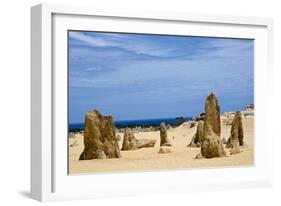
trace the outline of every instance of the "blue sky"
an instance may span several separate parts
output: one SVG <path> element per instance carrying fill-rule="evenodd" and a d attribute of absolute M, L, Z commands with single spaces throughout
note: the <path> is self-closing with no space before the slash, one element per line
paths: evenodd
<path fill-rule="evenodd" d="M 231 111 L 244 108 L 248 104 L 253 103 L 253 53 L 254 41 L 243 39 L 210 38 L 185 36 L 151 35 L 91 32 L 69 31 L 69 113 L 70 123 L 82 123 L 86 112 L 97 108 L 103 115 L 113 115 L 115 120 L 160 118 L 182 116 L 194 116 L 204 111 L 204 102 L 207 95 L 213 91 L 217 95 L 222 111 Z"/>

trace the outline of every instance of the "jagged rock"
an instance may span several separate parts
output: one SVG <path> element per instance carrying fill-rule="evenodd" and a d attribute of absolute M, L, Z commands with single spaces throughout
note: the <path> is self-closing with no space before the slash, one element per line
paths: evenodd
<path fill-rule="evenodd" d="M 206 98 L 205 107 L 205 114 L 204 129 L 206 129 L 208 124 L 213 132 L 219 136 L 220 136 L 221 131 L 220 118 L 220 107 L 218 103 L 217 99 L 214 93 L 212 93 Z"/>
<path fill-rule="evenodd" d="M 165 124 L 166 123 L 161 123 L 160 126 L 160 146 L 171 146 L 171 144 L 169 140 L 168 141 L 167 130 Z"/>
<path fill-rule="evenodd" d="M 204 123 L 203 121 L 199 121 L 197 125 L 197 130 L 193 137 L 192 138 L 191 142 L 186 146 L 190 147 L 200 147 L 202 141 L 203 135 L 203 131 Z"/>
<path fill-rule="evenodd" d="M 137 149 L 137 141 L 134 135 L 132 130 L 130 128 L 126 128 L 124 133 L 123 140 L 122 149 L 121 149 L 122 151 L 135 150 Z"/>
<path fill-rule="evenodd" d="M 205 119 L 203 129 L 203 135 L 201 147 L 201 155 L 206 158 L 221 157 L 226 156 L 222 143 L 220 139 L 221 128 L 220 121 L 220 107 L 217 100 L 216 96 L 212 93 L 206 98 L 205 109 Z"/>
<path fill-rule="evenodd" d="M 140 139 L 136 141 L 136 145 L 139 150 L 139 148 L 150 147 L 154 147 L 154 146 L 156 142 L 156 140 L 142 139 Z"/>
<path fill-rule="evenodd" d="M 243 141 L 244 137 L 242 121 L 242 115 L 240 111 L 237 111 L 232 122 L 231 133 L 229 139 L 227 141 L 226 148 L 235 148 L 237 144 L 237 148 L 238 146 L 239 143 L 239 146 L 243 146 L 244 142 Z"/>
<path fill-rule="evenodd" d="M 171 153 L 171 150 L 168 148 L 163 148 L 161 147 L 158 152 L 160 154 L 164 154 Z"/>
<path fill-rule="evenodd" d="M 80 156 L 79 160 L 83 160 L 96 159 L 100 158 L 100 153 L 103 152 L 106 156 L 106 158 L 120 158 L 121 156 L 120 151 L 116 137 L 115 131 L 113 123 L 113 118 L 110 116 L 103 116 L 96 110 L 92 110 L 94 111 L 87 112 L 85 119 L 84 143 L 85 147 L 84 150 Z"/>

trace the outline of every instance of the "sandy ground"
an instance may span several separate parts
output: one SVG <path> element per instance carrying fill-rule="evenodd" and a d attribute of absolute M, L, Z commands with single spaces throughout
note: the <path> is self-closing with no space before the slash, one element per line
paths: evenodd
<path fill-rule="evenodd" d="M 69 144 L 72 144 L 76 137 L 79 146 L 69 147 L 69 174 L 86 173 L 100 173 L 109 172 L 144 171 L 150 170 L 173 169 L 196 168 L 210 167 L 209 168 L 217 167 L 238 166 L 248 166 L 254 164 L 253 135 L 254 127 L 253 128 L 254 117 L 243 118 L 244 137 L 247 147 L 241 148 L 242 152 L 240 154 L 232 155 L 229 154 L 230 150 L 225 148 L 228 157 L 207 159 L 193 159 L 200 152 L 200 148 L 191 148 L 186 146 L 191 140 L 196 131 L 196 127 L 190 128 L 187 123 L 185 123 L 179 127 L 168 130 L 168 136 L 173 146 L 169 147 L 172 153 L 164 154 L 157 154 L 160 147 L 160 131 L 150 132 L 145 132 L 135 133 L 135 137 L 138 139 L 156 139 L 157 141 L 154 148 L 144 148 L 132 151 L 121 151 L 122 157 L 117 159 L 96 159 L 79 161 L 78 159 L 84 148 L 83 141 L 83 137 L 81 134 L 77 134 L 74 139 L 70 137 Z M 227 126 L 222 123 L 221 139 L 222 138 L 228 139 L 230 132 L 231 126 Z M 119 143 L 120 149 L 122 144 L 122 139 Z M 119 134 L 123 137 L 122 133 Z"/>

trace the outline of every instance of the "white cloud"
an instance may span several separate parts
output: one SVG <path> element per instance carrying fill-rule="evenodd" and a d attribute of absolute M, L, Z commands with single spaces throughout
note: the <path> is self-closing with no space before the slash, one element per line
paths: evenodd
<path fill-rule="evenodd" d="M 71 37 L 69 38 L 75 39 L 81 41 L 85 43 L 87 43 L 92 46 L 100 47 L 104 47 L 117 46 L 115 43 L 108 41 L 110 40 L 105 40 L 101 38 L 97 37 L 90 36 L 85 34 L 81 32 L 70 32 L 69 36 Z"/>
<path fill-rule="evenodd" d="M 69 34 L 70 38 L 80 41 L 94 47 L 115 47 L 119 48 L 139 54 L 154 56 L 161 56 L 169 54 L 172 50 L 171 48 L 165 48 L 153 45 L 150 43 L 146 41 L 136 41 L 135 39 L 131 39 L 126 37 L 123 36 L 125 35 L 106 33 L 100 33 L 95 35 L 89 35 L 85 34 L 82 32 L 70 32 Z"/>

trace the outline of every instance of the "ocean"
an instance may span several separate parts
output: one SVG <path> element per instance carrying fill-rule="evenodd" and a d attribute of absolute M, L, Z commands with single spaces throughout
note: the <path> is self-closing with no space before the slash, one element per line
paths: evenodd
<path fill-rule="evenodd" d="M 188 121 L 192 119 L 192 117 L 178 117 L 176 118 L 169 118 L 153 119 L 149 119 L 131 120 L 124 120 L 114 121 L 114 124 L 116 128 L 120 128 L 131 127 L 129 128 L 137 127 L 141 127 L 158 126 L 163 122 L 167 125 L 176 126 L 181 124 L 186 121 Z M 81 130 L 84 129 L 84 123 L 70 123 L 69 126 L 69 131 Z"/>

